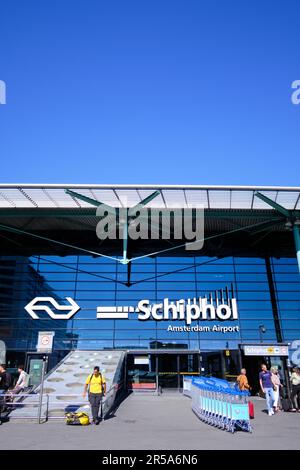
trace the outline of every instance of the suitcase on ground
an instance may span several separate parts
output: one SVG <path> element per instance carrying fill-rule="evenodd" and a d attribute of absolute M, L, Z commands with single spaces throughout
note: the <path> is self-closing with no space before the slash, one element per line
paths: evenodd
<path fill-rule="evenodd" d="M 287 398 L 283 398 L 281 399 L 282 409 L 286 412 L 287 412 L 291 410 L 292 408 L 293 410 L 293 406 L 291 400 L 292 399 Z"/>
<path fill-rule="evenodd" d="M 249 411 L 249 415 L 250 419 L 254 419 L 254 406 L 253 402 L 249 401 L 248 404 Z"/>

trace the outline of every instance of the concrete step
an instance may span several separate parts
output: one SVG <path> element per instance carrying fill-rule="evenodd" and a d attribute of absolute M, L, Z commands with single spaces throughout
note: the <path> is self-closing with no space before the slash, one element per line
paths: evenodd
<path fill-rule="evenodd" d="M 76 350 L 65 357 L 65 359 L 52 371 L 47 376 L 44 382 L 42 417 L 45 417 L 47 412 L 47 396 L 49 399 L 48 418 L 62 418 L 69 411 L 86 411 L 90 416 L 90 407 L 87 399 L 84 400 L 82 396 L 85 382 L 89 374 L 92 374 L 94 366 L 99 366 L 101 372 L 105 376 L 107 387 L 107 396 L 103 403 L 103 409 L 105 414 L 112 405 L 112 400 L 113 393 L 122 379 L 121 375 L 122 364 L 125 357 L 125 351 L 118 350 L 108 351 L 84 351 Z M 37 417 L 38 410 L 39 390 L 39 386 L 35 391 L 36 393 L 24 399 L 20 405 L 10 413 L 10 418 L 33 418 Z"/>

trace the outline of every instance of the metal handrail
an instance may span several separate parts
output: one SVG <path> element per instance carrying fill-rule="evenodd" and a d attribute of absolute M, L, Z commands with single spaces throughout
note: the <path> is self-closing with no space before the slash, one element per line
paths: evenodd
<path fill-rule="evenodd" d="M 19 394 L 0 395 L 3 400 L 3 405 L 7 408 L 15 408 L 19 406 L 22 407 L 36 407 L 38 404 L 37 411 L 37 415 L 26 416 L 26 418 L 31 419 L 36 419 L 39 412 L 39 408 L 46 405 L 46 420 L 48 415 L 49 403 L 49 395 L 47 394 L 43 395 L 41 398 L 39 394 L 17 393 Z M 25 402 L 21 400 L 13 400 L 16 398 L 22 398 L 24 397 L 35 397 L 38 399 Z M 2 410 L 0 404 L 0 420 L 2 416 Z M 14 398 L 11 401 L 6 401 L 7 398 Z M 46 401 L 43 401 L 45 397 Z M 10 413 L 13 410 L 9 410 Z M 21 418 L 24 419 L 24 417 Z"/>
<path fill-rule="evenodd" d="M 49 408 L 55 403 L 51 401 L 51 394 L 41 394 L 36 392 L 34 393 L 16 393 L 18 394 L 11 393 L 8 395 L 2 395 L 3 399 L 8 398 L 12 398 L 12 401 L 5 402 L 5 406 L 8 407 L 24 406 L 33 407 L 39 405 L 37 409 L 37 416 L 27 416 L 26 418 L 30 419 L 40 417 L 41 413 L 41 408 L 46 405 L 45 419 L 48 420 L 49 418 Z M 117 392 L 122 385 L 123 381 L 122 382 L 113 384 L 108 390 L 103 398 L 103 404 L 105 404 L 112 395 Z M 69 394 L 67 393 L 59 394 L 56 393 L 52 395 L 56 397 L 68 397 L 75 400 L 78 396 L 82 398 L 82 393 L 78 394 Z M 88 399 L 83 399 L 75 401 L 74 406 L 82 406 L 88 403 Z M 59 404 L 64 406 L 67 405 L 72 406 L 72 401 L 70 404 L 70 400 L 60 400 Z M 28 398 L 26 397 L 37 398 L 29 401 L 15 400 L 15 398 Z M 56 419 L 64 418 L 64 416 L 55 416 Z M 41 420 L 38 418 L 38 423 Z"/>

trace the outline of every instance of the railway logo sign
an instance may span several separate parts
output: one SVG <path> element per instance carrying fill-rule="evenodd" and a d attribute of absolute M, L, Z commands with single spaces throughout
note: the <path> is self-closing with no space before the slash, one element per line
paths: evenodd
<path fill-rule="evenodd" d="M 80 310 L 80 306 L 70 297 L 66 297 L 66 299 L 69 304 L 65 304 L 61 305 L 52 297 L 36 297 L 24 307 L 25 309 L 33 319 L 40 319 L 36 312 L 37 311 L 44 311 L 53 319 L 69 320 L 72 317 Z M 53 309 L 63 312 L 69 312 L 67 313 L 56 313 L 50 308 L 49 303 L 55 308 Z"/>

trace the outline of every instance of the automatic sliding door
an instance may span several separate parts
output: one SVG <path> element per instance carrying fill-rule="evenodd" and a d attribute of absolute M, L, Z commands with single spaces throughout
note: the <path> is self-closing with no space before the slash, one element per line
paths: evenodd
<path fill-rule="evenodd" d="M 178 354 L 158 354 L 158 385 L 163 388 L 175 389 L 179 388 L 178 361 Z"/>
<path fill-rule="evenodd" d="M 193 375 L 198 376 L 200 372 L 200 361 L 199 354 L 198 354 L 192 353 L 194 354 L 180 354 L 179 357 L 179 372 L 180 388 L 183 388 L 183 376 L 186 375 Z"/>

